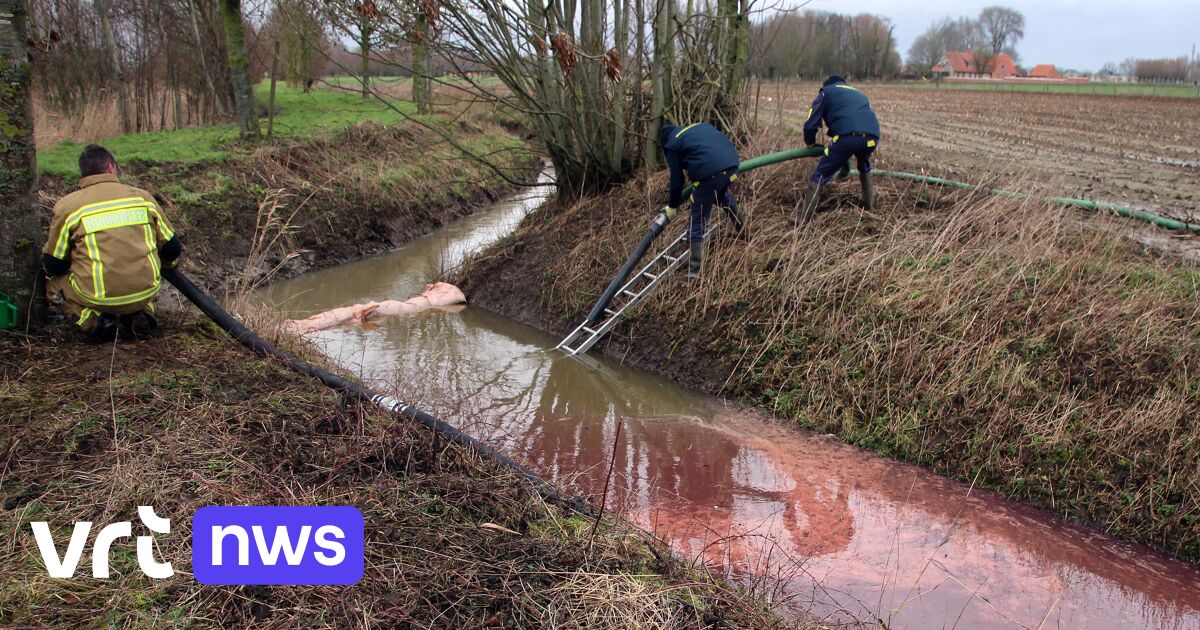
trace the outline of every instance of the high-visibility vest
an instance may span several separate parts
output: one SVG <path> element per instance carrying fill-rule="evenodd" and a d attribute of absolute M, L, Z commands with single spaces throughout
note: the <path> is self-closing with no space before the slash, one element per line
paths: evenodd
<path fill-rule="evenodd" d="M 81 300 L 96 307 L 118 307 L 146 301 L 156 295 L 161 285 L 161 262 L 158 249 L 173 237 L 174 233 L 152 196 L 145 191 L 119 183 L 114 175 L 102 174 L 81 178 L 79 190 L 64 197 L 55 206 L 44 252 L 70 262 L 69 282 Z"/>

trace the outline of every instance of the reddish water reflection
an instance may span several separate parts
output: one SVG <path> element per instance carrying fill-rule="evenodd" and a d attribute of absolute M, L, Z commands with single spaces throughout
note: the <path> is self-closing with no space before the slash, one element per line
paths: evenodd
<path fill-rule="evenodd" d="M 688 416 L 622 417 L 623 431 L 617 443 L 615 486 L 610 498 L 640 525 L 672 542 L 681 551 L 738 573 L 779 575 L 794 605 L 841 619 L 873 620 L 876 614 L 895 628 L 959 627 L 1200 628 L 1200 575 L 1195 568 L 1048 517 L 1045 513 L 1006 502 L 994 495 L 937 477 L 921 469 L 884 460 L 826 437 L 807 436 L 781 428 L 757 413 L 729 408 L 710 421 Z M 588 414 L 574 415 L 552 407 L 538 414 L 518 447 L 540 468 L 569 479 L 582 492 L 598 493 L 602 490 L 613 443 L 612 423 Z"/>
<path fill-rule="evenodd" d="M 599 359 L 575 360 L 547 351 L 558 339 L 474 307 L 457 314 L 430 313 L 412 318 L 389 318 L 370 328 L 355 327 L 321 332 L 312 338 L 343 365 L 479 436 L 526 458 L 539 472 L 593 495 L 602 490 L 618 423 L 622 423 L 610 500 L 644 528 L 666 538 L 683 553 L 742 576 L 776 576 L 787 604 L 840 620 L 883 620 L 892 628 L 1062 627 L 1067 628 L 1200 628 L 1200 574 L 1194 566 L 1166 559 L 1144 548 L 1120 543 L 1094 530 L 1066 524 L 1045 513 L 939 477 L 924 470 L 880 458 L 825 437 L 805 435 L 756 412 L 736 408 L 645 373 Z M 348 303 L 409 296 L 465 252 L 509 232 L 524 210 L 511 204 L 459 223 L 386 256 L 313 274 L 274 286 L 265 296 L 300 315 Z"/>

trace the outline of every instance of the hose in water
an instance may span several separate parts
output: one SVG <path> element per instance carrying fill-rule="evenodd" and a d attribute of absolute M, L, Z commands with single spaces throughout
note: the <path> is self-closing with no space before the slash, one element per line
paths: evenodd
<path fill-rule="evenodd" d="M 162 275 L 207 316 L 239 342 L 260 355 L 278 359 L 296 372 L 315 378 L 328 387 L 398 415 L 413 419 L 452 442 L 471 449 L 482 457 L 492 459 L 532 483 L 546 500 L 581 511 L 587 511 L 580 497 L 566 498 L 538 475 L 495 449 L 479 441 L 442 420 L 393 397 L 380 394 L 308 363 L 271 345 L 231 315 L 178 269 L 163 270 Z"/>

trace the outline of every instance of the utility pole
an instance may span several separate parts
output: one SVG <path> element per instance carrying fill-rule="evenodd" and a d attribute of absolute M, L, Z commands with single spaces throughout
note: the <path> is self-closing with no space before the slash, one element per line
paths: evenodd
<path fill-rule="evenodd" d="M 5 122 L 0 128 L 0 243 L 0 289 L 12 298 L 18 309 L 18 321 L 27 321 L 30 316 L 40 312 L 33 304 L 39 277 L 38 264 L 42 232 L 33 194 L 36 183 L 36 169 L 29 65 L 26 49 L 25 17 L 28 7 L 22 0 L 0 0 L 0 87 L 0 116 Z"/>

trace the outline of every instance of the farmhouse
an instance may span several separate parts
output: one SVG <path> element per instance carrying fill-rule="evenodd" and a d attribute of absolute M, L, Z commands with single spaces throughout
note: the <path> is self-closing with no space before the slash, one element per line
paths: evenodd
<path fill-rule="evenodd" d="M 1004 79 L 1020 75 L 1010 55 L 1003 53 L 995 56 L 987 62 L 984 68 L 980 69 L 973 53 L 968 51 L 952 51 L 946 53 L 940 62 L 932 68 L 934 74 L 952 78 L 983 78 Z"/>
<path fill-rule="evenodd" d="M 1055 66 L 1050 64 L 1038 64 L 1030 72 L 1028 76 L 1031 78 L 1054 79 L 1059 79 L 1063 77 L 1057 70 Z"/>

